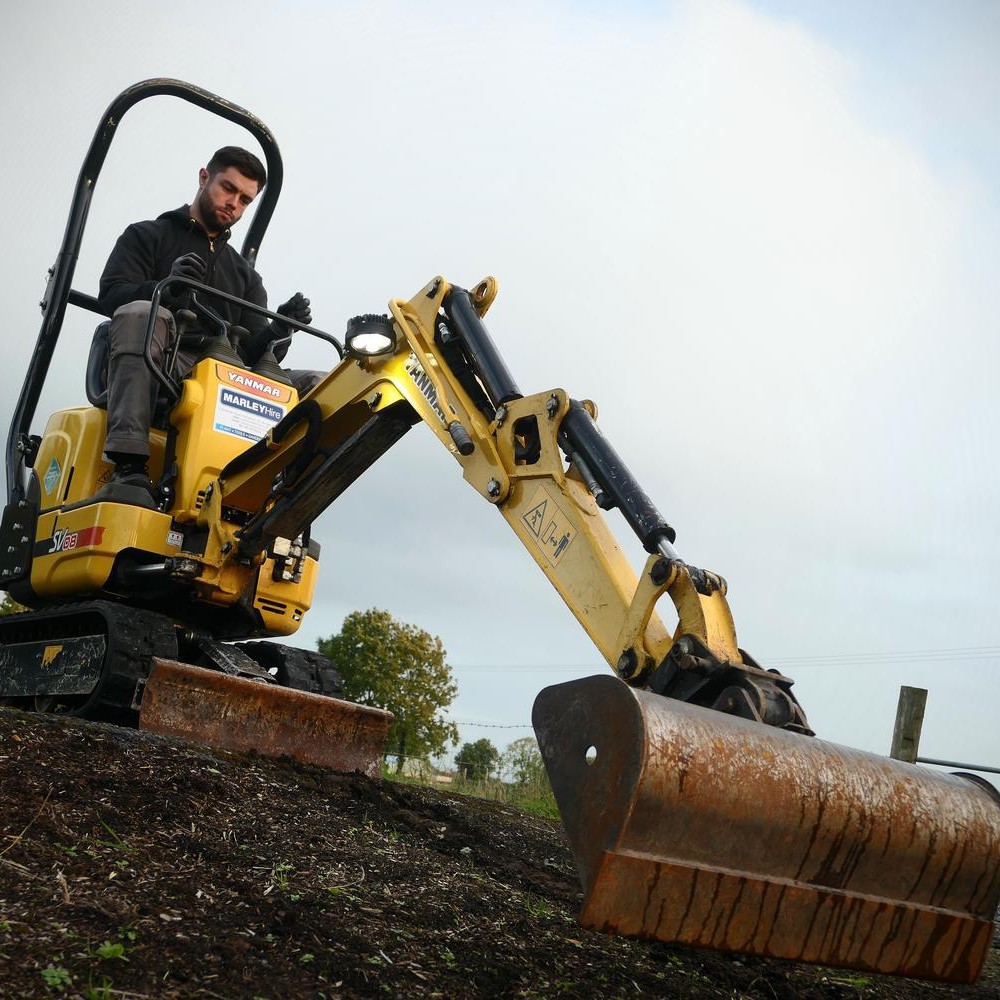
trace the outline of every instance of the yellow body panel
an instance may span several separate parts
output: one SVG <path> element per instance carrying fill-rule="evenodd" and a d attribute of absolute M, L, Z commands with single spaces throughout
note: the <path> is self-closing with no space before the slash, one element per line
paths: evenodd
<path fill-rule="evenodd" d="M 198 363 L 183 385 L 182 397 L 171 414 L 171 422 L 178 432 L 176 458 L 179 470 L 174 517 L 181 522 L 193 521 L 202 507 L 207 486 L 216 479 L 225 465 L 264 435 L 298 400 L 295 389 L 272 380 L 257 376 L 241 368 L 211 359 L 206 359 Z"/>
<path fill-rule="evenodd" d="M 176 458 L 179 471 L 173 517 L 180 524 L 201 524 L 210 528 L 209 540 L 203 553 L 184 553 L 203 565 L 194 586 L 200 601 L 222 607 L 232 606 L 252 592 L 254 608 L 259 612 L 268 635 L 289 635 L 295 633 L 311 603 L 317 577 L 316 560 L 306 559 L 299 583 L 272 580 L 274 561 L 266 557 L 259 565 L 249 566 L 225 558 L 238 527 L 224 520 L 217 491 L 214 496 L 210 488 L 226 465 L 265 434 L 299 401 L 295 389 L 215 359 L 202 360 L 183 383 L 182 396 L 170 417 L 178 432 Z"/>
<path fill-rule="evenodd" d="M 69 510 L 55 510 L 41 515 L 38 520 L 34 557 L 32 561 L 31 584 L 34 591 L 45 596 L 86 594 L 101 590 L 107 582 L 117 555 L 122 549 L 138 549 L 160 555 L 177 555 L 181 537 L 176 533 L 171 545 L 171 517 L 166 514 L 121 504 L 97 503 Z"/>
<path fill-rule="evenodd" d="M 318 564 L 315 559 L 307 558 L 304 564 L 301 579 L 299 583 L 274 581 L 271 576 L 275 561 L 269 558 L 261 565 L 258 575 L 254 606 L 261 615 L 269 635 L 290 635 L 297 631 L 305 614 L 310 609 L 318 575 Z"/>
<path fill-rule="evenodd" d="M 40 509 L 44 511 L 83 500 L 91 496 L 110 479 L 113 467 L 102 455 L 106 432 L 106 411 L 88 406 L 57 411 L 49 418 L 34 464 L 40 487 Z M 156 478 L 162 471 L 165 432 L 154 429 L 150 436 L 150 472 Z"/>

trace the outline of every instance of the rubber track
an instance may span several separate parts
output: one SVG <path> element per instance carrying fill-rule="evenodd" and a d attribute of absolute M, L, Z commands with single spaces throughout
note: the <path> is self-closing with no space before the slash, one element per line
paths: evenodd
<path fill-rule="evenodd" d="M 153 657 L 177 659 L 177 643 L 174 623 L 163 615 L 102 601 L 57 606 L 0 618 L 0 642 L 25 642 L 52 641 L 93 633 L 95 615 L 102 620 L 107 645 L 100 680 L 89 696 L 82 696 L 66 706 L 65 714 L 134 724 L 136 713 L 132 706 L 137 684 L 150 673 Z"/>
<path fill-rule="evenodd" d="M 279 643 L 264 641 L 236 643 L 235 645 L 266 669 L 276 671 L 276 679 L 281 686 L 343 699 L 342 679 L 335 665 L 321 653 L 287 646 Z"/>

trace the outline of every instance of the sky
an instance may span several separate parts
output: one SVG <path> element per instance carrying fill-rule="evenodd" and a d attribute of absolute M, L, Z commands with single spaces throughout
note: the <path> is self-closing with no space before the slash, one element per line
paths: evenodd
<path fill-rule="evenodd" d="M 308 2 L 217 4 L 59 1 L 9 7 L 0 41 L 1 180 L 8 197 L 0 269 L 6 290 L 4 428 L 37 335 L 45 273 L 58 251 L 79 166 L 105 108 L 124 87 L 153 76 L 182 78 L 252 110 L 272 128 L 284 156 L 285 187 L 257 263 L 274 304 L 301 288 L 312 300 L 315 325 L 340 335 L 348 318 L 411 296 L 437 273 L 466 288 L 492 273 L 501 287 L 487 325 L 525 394 L 559 387 L 598 402 L 601 428 L 674 528 L 682 557 L 726 576 L 741 647 L 790 676 L 814 730 L 831 741 L 888 753 L 900 685 L 928 688 L 921 755 L 999 767 L 1000 477 L 994 455 L 1000 421 L 997 254 L 1000 231 L 1000 6 L 985 0 L 717 0 L 603 3 Z M 450 710 L 464 741 L 487 738 L 499 747 L 530 733 L 531 704 L 541 687 L 608 669 L 504 521 L 462 481 L 458 464 L 420 426 L 317 521 L 323 551 L 316 603 L 293 642 L 306 648 L 337 631 L 348 612 L 377 606 L 442 638 L 460 690 Z M 127 113 L 98 184 L 73 287 L 92 294 L 112 242 L 126 225 L 189 201 L 210 151 L 226 143 L 254 144 L 243 131 L 172 98 L 158 97 Z M 83 401 L 83 369 L 94 317 L 71 310 L 37 416 Z M 321 344 L 295 343 L 294 366 L 325 368 L 335 361 Z"/>

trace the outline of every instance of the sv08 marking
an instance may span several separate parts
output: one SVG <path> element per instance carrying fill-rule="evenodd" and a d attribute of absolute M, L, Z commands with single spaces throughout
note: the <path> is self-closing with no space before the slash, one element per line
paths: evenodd
<path fill-rule="evenodd" d="M 65 528 L 56 529 L 51 538 L 41 540 L 36 547 L 35 555 L 43 556 L 101 544 L 105 526 L 90 526 L 75 531 Z"/>

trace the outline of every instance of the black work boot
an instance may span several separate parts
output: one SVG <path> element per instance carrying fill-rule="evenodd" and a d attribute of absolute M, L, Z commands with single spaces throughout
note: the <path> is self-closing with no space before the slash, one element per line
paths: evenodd
<path fill-rule="evenodd" d="M 145 462 L 140 458 L 129 458 L 114 456 L 116 460 L 115 470 L 110 481 L 94 494 L 93 502 L 117 502 L 152 509 L 156 508 L 152 485 Z"/>

